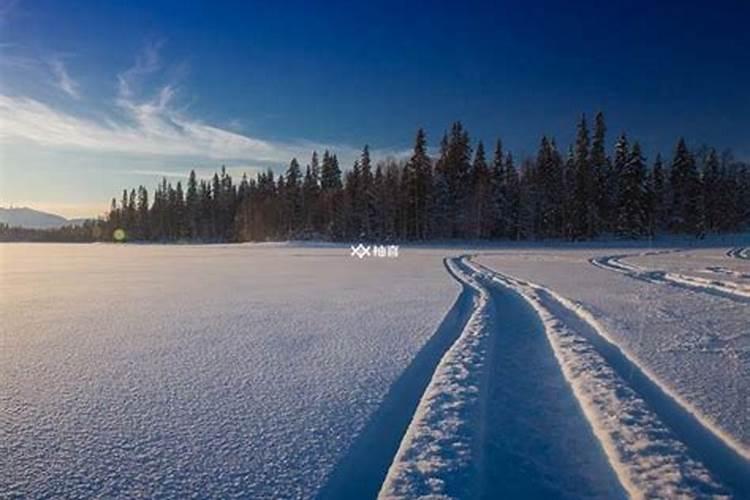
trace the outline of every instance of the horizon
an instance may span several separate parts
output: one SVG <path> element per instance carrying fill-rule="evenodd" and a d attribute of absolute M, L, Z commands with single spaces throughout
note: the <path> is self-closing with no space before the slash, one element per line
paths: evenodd
<path fill-rule="evenodd" d="M 163 177 L 185 179 L 190 170 L 213 172 L 225 165 L 234 177 L 270 168 L 281 173 L 295 156 L 304 167 L 313 151 L 334 150 L 347 170 L 366 143 L 375 157 L 402 156 L 411 149 L 416 129 L 425 128 L 431 153 L 453 121 L 462 121 L 474 142 L 481 139 L 487 147 L 499 138 L 519 158 L 533 156 L 543 134 L 555 139 L 563 147 L 571 143 L 581 113 L 591 119 L 600 109 L 607 118 L 609 147 L 622 130 L 641 143 L 650 164 L 657 152 L 670 157 L 678 137 L 685 137 L 691 149 L 706 144 L 746 160 L 750 155 L 746 130 L 750 129 L 750 105 L 744 85 L 750 75 L 743 48 L 750 45 L 750 36 L 740 23 L 750 6 L 737 1 L 704 6 L 632 4 L 628 6 L 554 5 L 542 9 L 510 2 L 498 7 L 475 3 L 456 13 L 442 5 L 423 10 L 416 6 L 355 6 L 358 23 L 349 21 L 351 12 L 332 4 L 316 7 L 301 4 L 283 9 L 262 5 L 202 7 L 182 6 L 176 14 L 173 2 L 92 5 L 74 13 L 47 2 L 3 1 L 0 5 L 0 88 L 2 177 L 0 203 L 26 206 L 71 218 L 94 217 L 107 211 L 109 201 L 124 189 L 142 184 L 150 189 Z"/>

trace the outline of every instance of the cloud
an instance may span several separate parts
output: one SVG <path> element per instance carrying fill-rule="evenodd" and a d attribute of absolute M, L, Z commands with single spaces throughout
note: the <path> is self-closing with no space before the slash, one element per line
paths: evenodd
<path fill-rule="evenodd" d="M 212 126 L 181 115 L 171 110 L 168 106 L 173 90 L 165 86 L 155 100 L 142 103 L 129 102 L 121 106 L 127 111 L 127 121 L 116 121 L 111 119 L 96 121 L 63 112 L 37 100 L 25 97 L 0 95 L 0 141 L 20 140 L 30 141 L 40 145 L 60 148 L 141 155 L 181 156 L 221 160 L 242 160 L 248 162 L 273 163 L 286 163 L 294 156 L 302 157 L 308 155 L 312 147 L 318 149 L 337 149 L 329 145 L 306 143 L 291 143 L 273 142 L 247 136 Z"/>
<path fill-rule="evenodd" d="M 126 100 L 132 97 L 135 91 L 134 87 L 138 84 L 143 77 L 157 72 L 160 68 L 160 60 L 159 53 L 164 41 L 156 41 L 148 43 L 142 52 L 136 58 L 134 65 L 117 75 L 118 87 L 118 99 L 122 100 Z"/>
<path fill-rule="evenodd" d="M 283 141 L 270 141 L 206 123 L 189 115 L 174 104 L 181 91 L 175 83 L 162 84 L 150 97 L 142 97 L 147 78 L 161 72 L 159 42 L 147 45 L 131 67 L 116 75 L 116 94 L 110 107 L 101 111 L 99 119 L 77 115 L 31 97 L 0 94 L 0 142 L 25 144 L 29 142 L 52 149 L 150 157 L 176 157 L 264 167 L 286 165 L 294 156 L 304 163 L 313 150 L 330 150 L 337 153 L 343 166 L 349 165 L 359 154 L 359 148 L 301 140 Z M 49 63 L 57 78 L 58 87 L 72 97 L 80 99 L 77 83 L 70 78 L 63 63 L 58 58 Z M 390 156 L 402 157 L 404 151 L 372 150 L 374 159 Z"/>
<path fill-rule="evenodd" d="M 64 64 L 61 59 L 53 59 L 49 61 L 50 68 L 56 79 L 56 85 L 63 91 L 71 97 L 76 99 L 80 99 L 80 95 L 78 90 L 79 84 L 70 77 Z"/>

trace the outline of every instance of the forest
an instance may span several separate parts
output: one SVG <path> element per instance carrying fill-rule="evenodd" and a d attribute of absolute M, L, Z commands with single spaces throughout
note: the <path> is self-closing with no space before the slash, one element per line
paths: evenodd
<path fill-rule="evenodd" d="M 664 234 L 703 235 L 747 230 L 750 225 L 750 165 L 706 146 L 692 150 L 679 138 L 670 159 L 658 155 L 648 162 L 638 144 L 623 133 L 616 138 L 612 152 L 606 149 L 606 126 L 603 114 L 598 112 L 591 127 L 584 116 L 578 121 L 574 144 L 562 150 L 551 137 L 542 137 L 536 155 L 517 162 L 499 139 L 488 151 L 481 141 L 473 145 L 468 132 L 458 121 L 441 138 L 437 155 L 430 157 L 426 134 L 418 129 L 409 159 L 387 158 L 373 163 L 367 145 L 351 168 L 343 170 L 334 152 L 313 153 L 304 170 L 297 159 L 292 159 L 284 174 L 277 175 L 270 169 L 250 179 L 244 174 L 238 183 L 223 167 L 209 179 L 199 179 L 192 170 L 185 184 L 162 181 L 151 194 L 145 186 L 124 190 L 120 199 L 113 198 L 107 217 L 62 235 L 34 232 L 35 239 L 65 240 L 112 240 L 115 234 L 118 241 L 157 241 L 230 242 L 308 239 L 339 241 L 416 241 L 462 239 L 534 240 L 547 239 L 582 240 L 605 237 L 636 239 Z M 5 240 L 12 228 L 0 228 Z"/>

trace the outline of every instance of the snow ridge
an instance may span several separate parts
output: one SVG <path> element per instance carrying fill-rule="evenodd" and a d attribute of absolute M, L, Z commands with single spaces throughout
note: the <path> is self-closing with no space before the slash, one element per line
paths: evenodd
<path fill-rule="evenodd" d="M 727 442 L 727 437 L 696 416 L 695 412 L 657 382 L 655 378 L 616 346 L 604 329 L 589 312 L 546 288 L 489 269 L 479 264 L 469 263 L 473 267 L 498 283 L 517 292 L 529 302 L 542 319 L 548 338 L 562 370 L 624 488 L 633 498 L 714 497 L 728 496 L 731 492 L 717 480 L 717 476 L 694 457 L 696 449 L 691 449 L 670 430 L 678 426 L 682 428 L 681 439 L 687 434 L 694 434 L 690 448 L 699 448 L 702 455 L 711 458 L 713 469 L 720 469 L 721 479 L 740 494 L 748 494 L 748 455 Z"/>
<path fill-rule="evenodd" d="M 727 253 L 727 256 L 741 259 L 750 260 L 750 247 L 739 247 L 730 249 Z"/>
<path fill-rule="evenodd" d="M 477 484 L 477 471 L 474 458 L 475 435 L 480 428 L 482 381 L 488 346 L 488 338 L 491 331 L 488 293 L 454 258 L 447 261 L 450 271 L 476 292 L 473 312 L 460 336 L 441 359 L 420 402 L 392 463 L 379 493 L 379 498 L 414 498 L 418 497 L 445 498 L 464 496 Z"/>
<path fill-rule="evenodd" d="M 605 256 L 590 259 L 591 264 L 602 269 L 623 274 L 629 277 L 656 284 L 669 284 L 696 291 L 726 298 L 741 302 L 747 302 L 750 297 L 750 287 L 739 284 L 717 280 L 711 280 L 693 276 L 689 276 L 678 273 L 655 270 L 648 270 L 630 263 L 624 262 L 620 259 L 639 256 L 655 255 L 665 252 L 644 252 L 646 253 Z"/>

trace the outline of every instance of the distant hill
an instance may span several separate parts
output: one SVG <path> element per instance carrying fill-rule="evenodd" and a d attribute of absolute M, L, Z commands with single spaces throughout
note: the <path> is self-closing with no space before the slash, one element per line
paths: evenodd
<path fill-rule="evenodd" d="M 34 229 L 50 229 L 83 222 L 81 221 L 71 221 L 61 216 L 40 211 L 25 207 L 17 208 L 6 208 L 0 207 L 0 223 L 8 225 L 12 227 L 22 227 Z"/>

